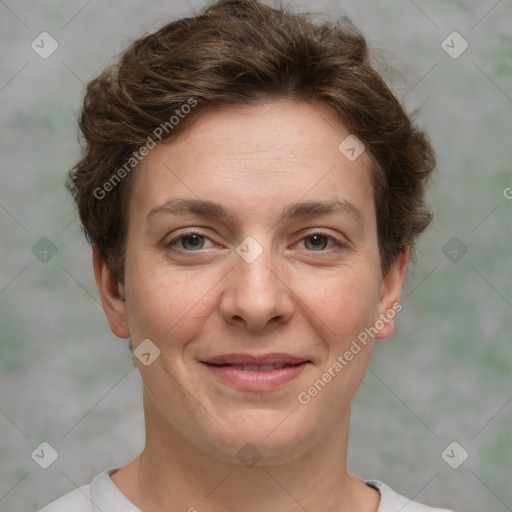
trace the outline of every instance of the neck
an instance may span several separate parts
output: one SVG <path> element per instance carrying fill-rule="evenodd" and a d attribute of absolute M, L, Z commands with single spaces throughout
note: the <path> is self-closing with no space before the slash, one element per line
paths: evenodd
<path fill-rule="evenodd" d="M 263 510 L 286 512 L 301 510 L 331 512 L 376 512 L 380 500 L 378 491 L 367 486 L 363 482 L 347 472 L 346 461 L 350 411 L 349 407 L 342 415 L 338 430 L 293 460 L 277 464 L 256 464 L 250 467 L 220 460 L 201 450 L 169 425 L 149 403 L 145 396 L 146 444 L 142 453 L 112 476 L 112 480 L 129 500 L 145 512 L 166 510 L 172 502 L 172 509 L 193 512 L 231 512 L 242 510 L 249 512 L 259 512 Z"/>

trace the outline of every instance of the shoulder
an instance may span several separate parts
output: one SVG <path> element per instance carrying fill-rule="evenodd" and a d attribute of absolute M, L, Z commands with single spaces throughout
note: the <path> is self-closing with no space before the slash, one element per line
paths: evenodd
<path fill-rule="evenodd" d="M 131 504 L 110 479 L 110 475 L 119 468 L 115 467 L 104 471 L 94 477 L 91 484 L 83 486 L 65 495 L 43 508 L 39 512 L 115 512 L 119 511 L 126 512 L 140 512 L 138 508 Z"/>
<path fill-rule="evenodd" d="M 385 484 L 377 480 L 370 480 L 364 482 L 380 491 L 381 497 L 380 505 L 377 512 L 454 512 L 450 510 L 435 508 L 415 502 L 405 497 L 398 494 Z"/>
<path fill-rule="evenodd" d="M 90 485 L 85 485 L 65 495 L 51 503 L 38 512 L 91 512 L 92 509 Z"/>

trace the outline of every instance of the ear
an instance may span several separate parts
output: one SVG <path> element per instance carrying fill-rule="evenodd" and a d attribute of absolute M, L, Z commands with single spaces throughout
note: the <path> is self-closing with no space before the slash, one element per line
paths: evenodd
<path fill-rule="evenodd" d="M 117 336 L 121 338 L 127 338 L 131 336 L 127 319 L 126 303 L 124 299 L 124 292 L 123 287 L 118 281 L 101 255 L 99 250 L 96 245 L 93 245 L 93 261 L 94 273 L 104 311 L 108 321 L 111 331 Z"/>
<path fill-rule="evenodd" d="M 408 246 L 403 252 L 399 254 L 389 270 L 383 277 L 379 305 L 379 315 L 378 320 L 380 319 L 384 327 L 378 331 L 374 340 L 381 340 L 390 336 L 394 332 L 395 326 L 394 320 L 396 313 L 403 308 L 399 303 L 409 260 L 410 253 L 410 249 Z"/>

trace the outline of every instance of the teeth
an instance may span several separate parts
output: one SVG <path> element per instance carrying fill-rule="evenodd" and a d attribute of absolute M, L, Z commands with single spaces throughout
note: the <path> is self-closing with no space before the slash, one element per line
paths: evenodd
<path fill-rule="evenodd" d="M 269 371 L 278 370 L 286 366 L 294 366 L 286 363 L 274 363 L 276 364 L 256 365 L 244 365 L 232 364 L 230 365 L 233 369 L 247 371 Z"/>

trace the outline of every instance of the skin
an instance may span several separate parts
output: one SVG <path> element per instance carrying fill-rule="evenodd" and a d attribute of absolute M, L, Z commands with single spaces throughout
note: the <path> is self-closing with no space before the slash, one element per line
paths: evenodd
<path fill-rule="evenodd" d="M 105 312 L 113 333 L 122 338 L 132 337 L 134 347 L 149 338 L 161 353 L 148 367 L 137 361 L 142 378 L 147 441 L 142 453 L 110 477 L 125 496 L 145 512 L 169 510 L 228 511 L 378 511 L 380 493 L 346 471 L 350 405 L 368 366 L 373 339 L 305 406 L 297 399 L 346 351 L 361 332 L 399 301 L 408 261 L 408 250 L 400 254 L 387 274 L 381 274 L 369 155 L 365 152 L 352 163 L 337 148 L 349 133 L 325 104 L 274 100 L 249 107 L 228 107 L 204 113 L 177 138 L 152 150 L 136 169 L 134 190 L 130 199 L 124 286 L 119 284 L 97 250 L 93 248 L 95 274 Z M 233 352 L 259 354 L 284 351 L 313 361 L 297 378 L 271 391 L 243 391 L 220 380 L 199 361 L 214 356 Z M 226 218 L 160 212 L 147 216 L 151 210 L 174 198 L 202 199 L 219 202 L 233 214 Z M 279 221 L 279 216 L 288 204 L 299 201 L 329 201 L 335 199 L 349 201 L 361 216 L 345 211 Z M 236 248 L 249 235 L 258 242 L 263 252 L 250 264 L 238 255 Z M 256 465 L 248 467 L 239 460 L 236 453 L 249 442 L 263 455 Z M 381 340 L 392 334 L 395 322 L 389 321 L 375 338 Z M 185 234 L 185 228 L 194 228 L 206 238 L 176 238 Z M 311 236 L 321 231 L 320 240 Z"/>

